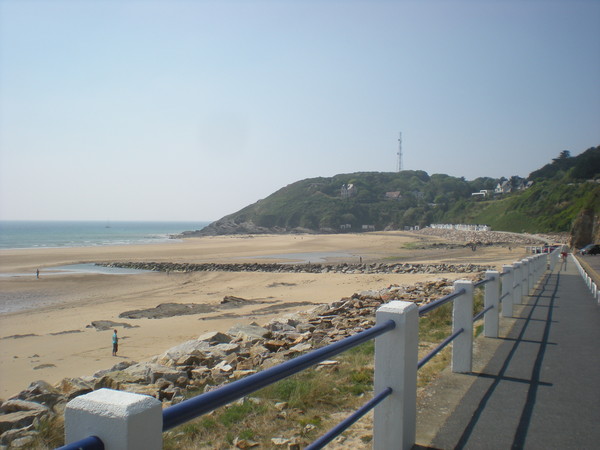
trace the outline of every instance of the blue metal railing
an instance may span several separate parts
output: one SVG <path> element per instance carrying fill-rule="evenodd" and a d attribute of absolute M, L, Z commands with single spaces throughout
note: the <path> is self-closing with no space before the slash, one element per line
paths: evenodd
<path fill-rule="evenodd" d="M 486 278 L 474 283 L 473 286 L 475 288 L 477 288 L 484 285 L 489 282 L 490 282 L 494 280 L 493 278 Z"/>
<path fill-rule="evenodd" d="M 456 331 L 445 339 L 429 353 L 423 358 L 418 362 L 417 369 L 419 369 L 422 367 L 438 353 L 463 332 L 464 332 L 464 328 L 460 328 L 460 329 Z"/>
<path fill-rule="evenodd" d="M 421 368 L 455 339 L 465 330 L 461 328 L 446 338 L 418 362 L 417 369 Z M 465 293 L 465 289 L 460 290 L 447 295 L 437 300 L 419 308 L 419 316 L 422 316 L 447 303 L 459 296 Z M 486 308 L 474 316 L 472 320 L 474 322 L 482 317 L 495 306 L 491 305 Z M 495 280 L 493 278 L 486 278 L 474 283 L 472 287 L 477 288 Z M 500 302 L 506 295 L 506 294 L 499 299 Z"/>
<path fill-rule="evenodd" d="M 320 449 L 338 436 L 344 431 L 376 406 L 393 392 L 392 388 L 388 387 L 380 393 L 335 427 L 319 438 L 311 444 L 304 450 L 313 450 Z"/>
<path fill-rule="evenodd" d="M 210 392 L 198 396 L 167 408 L 163 412 L 163 432 L 211 411 L 219 407 L 243 397 L 248 394 L 301 371 L 309 367 L 394 329 L 395 321 L 389 320 L 371 328 L 339 341 L 278 365 L 229 384 Z"/>
<path fill-rule="evenodd" d="M 418 312 L 420 317 L 436 309 L 444 304 L 449 302 L 458 297 L 464 294 L 466 291 L 464 288 L 459 290 L 434 301 L 420 307 L 419 306 Z"/>
<path fill-rule="evenodd" d="M 88 437 L 61 447 L 56 450 L 105 450 L 105 446 L 101 439 L 95 436 L 88 436 Z"/>
<path fill-rule="evenodd" d="M 481 318 L 482 317 L 490 310 L 494 308 L 494 307 L 495 306 L 491 305 L 481 311 L 473 317 L 472 321 L 474 322 Z"/>

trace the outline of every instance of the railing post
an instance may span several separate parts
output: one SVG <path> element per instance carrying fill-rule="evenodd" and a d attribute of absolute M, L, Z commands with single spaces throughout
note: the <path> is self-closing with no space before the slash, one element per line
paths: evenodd
<path fill-rule="evenodd" d="M 513 317 L 513 285 L 514 269 L 512 265 L 503 265 L 502 292 L 502 317 Z"/>
<path fill-rule="evenodd" d="M 486 279 L 493 280 L 484 285 L 484 310 L 491 306 L 492 308 L 484 314 L 484 337 L 498 338 L 499 322 L 499 272 L 495 271 L 486 271 Z"/>
<path fill-rule="evenodd" d="M 536 267 L 536 263 L 537 257 L 530 257 L 529 259 L 528 288 L 528 294 L 533 289 L 537 280 L 535 267 Z"/>
<path fill-rule="evenodd" d="M 392 301 L 381 306 L 376 313 L 377 324 L 392 319 L 396 324 L 396 328 L 376 338 L 375 345 L 375 362 L 374 391 L 376 395 L 390 386 L 393 391 L 390 396 L 375 408 L 374 415 L 374 450 L 384 450 L 395 448 L 410 449 L 414 445 L 416 437 L 416 385 L 418 354 L 418 308 L 414 303 L 403 301 Z"/>
<path fill-rule="evenodd" d="M 162 409 L 160 401 L 149 396 L 103 388 L 75 398 L 66 405 L 65 414 L 65 442 L 69 444 L 92 435 L 96 436 L 101 439 L 107 450 L 160 450 L 162 446 Z"/>
<path fill-rule="evenodd" d="M 513 274 L 513 304 L 520 304 L 522 299 L 522 266 L 521 262 L 516 262 L 512 264 L 514 269 Z"/>
<path fill-rule="evenodd" d="M 559 262 L 560 250 L 561 247 L 557 247 L 552 253 L 551 264 L 551 269 L 553 272 L 555 268 L 557 263 Z"/>
<path fill-rule="evenodd" d="M 548 259 L 548 255 L 540 259 L 538 279 L 539 280 L 541 280 L 548 266 L 548 262 L 547 264 Z"/>
<path fill-rule="evenodd" d="M 452 371 L 459 373 L 467 373 L 471 372 L 472 366 L 473 328 L 472 315 L 473 317 L 473 282 L 465 280 L 457 280 L 454 284 L 454 288 L 455 292 L 464 288 L 465 293 L 454 299 L 453 310 L 453 333 L 461 329 L 465 330 L 453 341 L 452 348 Z"/>
<path fill-rule="evenodd" d="M 529 263 L 528 259 L 522 259 L 521 262 L 521 299 L 528 295 L 529 291 Z"/>

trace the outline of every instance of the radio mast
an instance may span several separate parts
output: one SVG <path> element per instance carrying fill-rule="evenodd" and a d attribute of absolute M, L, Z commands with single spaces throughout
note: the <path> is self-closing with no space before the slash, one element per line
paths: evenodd
<path fill-rule="evenodd" d="M 399 172 L 403 170 L 402 163 L 402 132 L 400 132 L 399 135 L 399 140 L 398 138 L 399 145 L 397 154 L 398 158 L 397 165 L 397 172 Z"/>

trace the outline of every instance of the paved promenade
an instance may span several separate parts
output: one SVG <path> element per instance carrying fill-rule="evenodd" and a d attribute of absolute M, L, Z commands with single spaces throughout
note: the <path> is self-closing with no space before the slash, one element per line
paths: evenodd
<path fill-rule="evenodd" d="M 453 374 L 446 372 L 434 387 L 429 399 L 421 409 L 417 437 L 418 448 L 455 449 L 600 449 L 600 308 L 579 276 L 571 255 L 565 268 L 557 265 L 553 273 L 545 275 L 532 294 L 523 300 L 523 304 L 515 309 L 515 319 L 500 319 L 504 324 L 500 339 L 478 338 L 481 353 L 491 349 L 493 356 L 480 364 L 474 364 L 473 374 Z M 455 397 L 455 404 L 443 397 Z M 435 415 L 439 420 L 439 427 L 435 426 Z M 431 425 L 435 430 L 427 429 Z"/>

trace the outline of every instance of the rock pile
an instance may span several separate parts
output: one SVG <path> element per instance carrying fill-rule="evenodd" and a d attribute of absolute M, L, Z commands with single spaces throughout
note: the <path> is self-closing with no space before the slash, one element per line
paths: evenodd
<path fill-rule="evenodd" d="M 393 285 L 381 290 L 360 292 L 332 304 L 320 305 L 308 311 L 288 315 L 272 320 L 263 326 L 256 324 L 234 326 L 227 333 L 211 332 L 172 348 L 146 362 L 121 362 L 109 369 L 98 372 L 91 376 L 78 378 L 66 378 L 54 386 L 42 381 L 36 381 L 23 391 L 0 405 L 0 445 L 15 448 L 29 445 L 33 440 L 41 422 L 63 413 L 66 403 L 73 398 L 100 388 L 109 388 L 150 395 L 162 401 L 165 407 L 183 401 L 185 389 L 202 389 L 206 392 L 226 383 L 278 364 L 294 356 L 339 340 L 375 325 L 375 311 L 383 303 L 393 300 L 404 300 L 423 305 L 452 291 L 452 282 L 444 279 L 407 286 Z"/>
<path fill-rule="evenodd" d="M 363 264 L 310 264 L 246 263 L 198 263 L 142 262 L 107 262 L 96 264 L 107 267 L 122 268 L 166 272 L 193 272 L 214 271 L 237 272 L 303 273 L 374 274 L 414 274 L 427 273 L 431 274 L 446 273 L 475 273 L 493 269 L 493 267 L 473 264 L 456 264 L 434 263 L 429 264 L 407 263 L 401 263 L 387 264 L 383 263 Z"/>
<path fill-rule="evenodd" d="M 547 243 L 547 239 L 543 237 L 527 234 L 516 233 L 496 231 L 472 231 L 448 229 L 428 228 L 430 227 L 414 232 L 417 234 L 438 237 L 450 242 L 470 243 L 480 245 L 500 245 L 517 246 L 540 245 Z"/>

